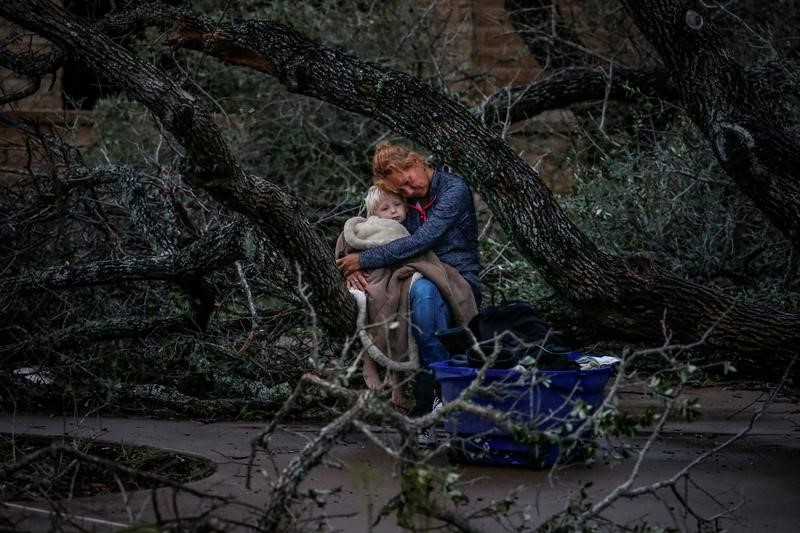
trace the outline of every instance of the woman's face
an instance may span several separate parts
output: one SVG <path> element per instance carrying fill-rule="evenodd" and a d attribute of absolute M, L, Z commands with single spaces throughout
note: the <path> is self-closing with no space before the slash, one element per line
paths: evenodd
<path fill-rule="evenodd" d="M 433 173 L 432 169 L 426 166 L 422 162 L 418 161 L 408 169 L 397 170 L 392 173 L 386 178 L 395 188 L 400 195 L 406 198 L 422 198 L 427 195 Z"/>

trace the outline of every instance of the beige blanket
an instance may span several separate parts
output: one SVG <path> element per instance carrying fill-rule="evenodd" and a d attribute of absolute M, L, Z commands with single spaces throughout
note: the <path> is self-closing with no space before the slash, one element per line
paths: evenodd
<path fill-rule="evenodd" d="M 368 282 L 366 296 L 360 291 L 352 291 L 359 305 L 359 335 L 369 354 L 375 361 L 393 370 L 409 370 L 418 368 L 419 363 L 409 318 L 409 291 L 412 283 L 421 276 L 434 282 L 452 311 L 455 325 L 465 326 L 478 311 L 471 288 L 457 270 L 439 260 L 433 252 L 428 251 L 402 263 L 365 272 Z M 406 228 L 396 221 L 374 217 L 354 217 L 347 221 L 336 245 L 336 252 L 359 250 L 379 246 L 408 235 Z"/>

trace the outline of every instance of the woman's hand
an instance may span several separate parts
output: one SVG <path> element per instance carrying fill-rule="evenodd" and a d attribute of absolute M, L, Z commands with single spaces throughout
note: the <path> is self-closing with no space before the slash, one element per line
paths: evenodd
<path fill-rule="evenodd" d="M 336 266 L 345 277 L 347 277 L 354 272 L 361 270 L 359 253 L 350 253 L 341 258 L 336 260 Z"/>

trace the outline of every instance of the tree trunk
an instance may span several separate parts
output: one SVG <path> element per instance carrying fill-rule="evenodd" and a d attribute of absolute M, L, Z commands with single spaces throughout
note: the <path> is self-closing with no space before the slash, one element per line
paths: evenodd
<path fill-rule="evenodd" d="M 335 267 L 331 244 L 322 240 L 301 213 L 301 203 L 267 180 L 244 171 L 209 114 L 202 110 L 195 98 L 153 65 L 144 62 L 100 32 L 47 0 L 8 0 L 0 4 L 0 14 L 48 39 L 82 59 L 102 77 L 147 107 L 187 151 L 183 173 L 191 184 L 205 189 L 216 199 L 225 205 L 250 217 L 260 228 L 290 265 L 297 266 L 305 283 L 312 288 L 309 298 L 327 331 L 338 338 L 344 332 L 353 331 L 355 326 L 355 302 L 346 290 L 341 276 Z"/>
<path fill-rule="evenodd" d="M 235 64 L 248 66 L 277 77 L 289 90 L 326 101 L 373 118 L 426 147 L 464 175 L 472 187 L 480 192 L 522 254 L 541 271 L 550 285 L 588 319 L 604 324 L 611 336 L 616 331 L 653 343 L 662 343 L 664 330 L 669 331 L 674 342 L 695 342 L 713 328 L 706 342 L 714 354 L 727 358 L 737 352 L 740 365 L 753 362 L 764 372 L 762 357 L 769 356 L 771 367 L 779 366 L 793 355 L 800 336 L 800 316 L 740 302 L 719 290 L 684 281 L 650 263 L 611 256 L 597 249 L 565 216 L 536 172 L 462 106 L 411 76 L 356 59 L 344 53 L 319 46 L 283 24 L 259 20 L 229 25 L 189 15 L 180 17 L 174 40 Z M 330 324 L 349 322 L 354 315 L 350 299 L 342 295 L 341 282 L 321 244 L 297 211 L 297 204 L 268 182 L 243 173 L 209 118 L 193 105 L 191 99 L 162 74 L 46 2 L 16 0 L 0 4 L 0 13 L 85 58 L 103 76 L 117 83 L 149 107 L 189 150 L 195 183 L 211 191 L 218 199 L 267 226 L 274 239 L 286 238 L 288 260 L 302 264 L 320 314 Z M 307 268 L 316 262 L 316 273 Z"/>
<path fill-rule="evenodd" d="M 800 138 L 781 127 L 781 120 L 771 112 L 724 44 L 709 15 L 700 2 L 692 0 L 623 0 L 624 6 L 646 38 L 657 50 L 678 89 L 690 117 L 709 139 L 718 161 L 741 189 L 790 240 L 797 249 L 800 245 Z"/>

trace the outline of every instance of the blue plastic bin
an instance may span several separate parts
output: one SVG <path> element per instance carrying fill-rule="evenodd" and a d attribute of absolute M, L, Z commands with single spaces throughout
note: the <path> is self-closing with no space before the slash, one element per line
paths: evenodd
<path fill-rule="evenodd" d="M 576 401 L 582 401 L 593 411 L 602 403 L 605 388 L 613 369 L 611 365 L 585 370 L 544 370 L 535 372 L 523 372 L 512 369 L 488 369 L 485 376 L 484 387 L 469 400 L 473 403 L 510 414 L 512 420 L 538 431 L 563 428 L 567 422 L 576 427 L 582 422 L 571 413 Z M 508 433 L 485 418 L 471 413 L 458 412 L 445 419 L 445 430 L 453 435 L 449 456 L 451 461 L 484 464 L 508 464 L 543 468 L 554 464 L 559 456 L 559 446 L 553 443 L 533 444 L 516 442 Z M 479 370 L 445 361 L 431 364 L 437 380 L 441 383 L 443 400 L 445 404 L 457 398 L 472 382 Z M 576 437 L 580 441 L 587 442 L 592 436 L 590 430 Z M 587 354 L 571 353 L 567 356 L 575 360 Z M 572 450 L 572 456 L 580 455 L 581 445 Z M 561 457 L 562 462 L 571 458 Z"/>

